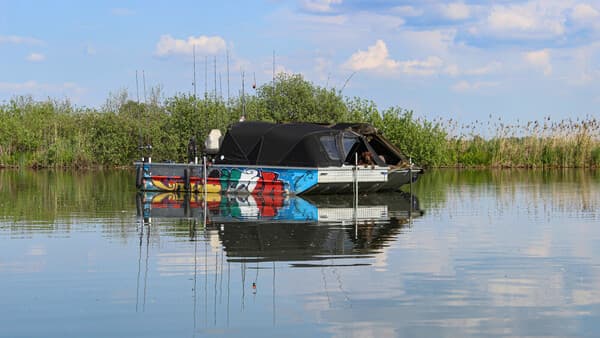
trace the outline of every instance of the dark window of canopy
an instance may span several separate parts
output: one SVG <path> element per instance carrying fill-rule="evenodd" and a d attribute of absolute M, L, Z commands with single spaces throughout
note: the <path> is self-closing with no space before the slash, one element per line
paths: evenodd
<path fill-rule="evenodd" d="M 358 147 L 359 140 L 358 136 L 352 133 L 346 132 L 343 135 L 343 145 L 344 159 L 348 160 L 348 156 L 350 155 L 352 151 L 356 151 L 357 145 Z"/>
<path fill-rule="evenodd" d="M 334 135 L 324 135 L 319 138 L 320 141 L 328 156 L 331 160 L 340 160 L 340 154 L 337 145 L 336 140 Z"/>

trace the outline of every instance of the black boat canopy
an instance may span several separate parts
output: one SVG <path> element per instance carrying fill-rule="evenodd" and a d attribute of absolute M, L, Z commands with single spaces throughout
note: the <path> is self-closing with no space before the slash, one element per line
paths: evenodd
<path fill-rule="evenodd" d="M 375 128 L 367 124 L 347 124 L 327 125 L 307 123 L 274 123 L 253 121 L 235 123 L 230 127 L 223 140 L 219 151 L 215 158 L 215 163 L 220 164 L 314 167 L 339 166 L 354 163 L 355 154 L 370 153 L 371 164 L 383 165 L 390 164 L 397 164 L 405 159 L 398 149 L 378 134 Z"/>

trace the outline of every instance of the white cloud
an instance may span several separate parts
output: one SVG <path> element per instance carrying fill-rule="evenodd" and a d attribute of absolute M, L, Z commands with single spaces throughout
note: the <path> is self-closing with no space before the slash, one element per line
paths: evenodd
<path fill-rule="evenodd" d="M 386 71 L 398 69 L 398 62 L 389 58 L 389 53 L 385 42 L 381 40 L 377 40 L 375 44 L 371 46 L 365 51 L 360 50 L 352 55 L 345 65 L 348 68 L 355 71 L 368 70 L 377 70 Z"/>
<path fill-rule="evenodd" d="M 416 60 L 398 61 L 391 59 L 386 45 L 383 40 L 377 40 L 375 44 L 369 47 L 366 51 L 360 50 L 352 55 L 343 66 L 354 71 L 360 71 L 364 70 L 387 74 L 395 72 L 399 72 L 411 75 L 431 75 L 436 73 L 442 66 L 443 62 L 439 57 L 431 56 L 421 60 Z"/>
<path fill-rule="evenodd" d="M 302 8 L 308 11 L 312 12 L 323 13 L 327 13 L 333 11 L 332 6 L 337 5 L 342 3 L 342 0 L 302 0 L 301 3 Z"/>
<path fill-rule="evenodd" d="M 45 60 L 45 55 L 40 53 L 32 53 L 28 55 L 26 59 L 31 62 L 40 62 Z"/>
<path fill-rule="evenodd" d="M 590 5 L 588 4 L 577 4 L 573 9 L 571 13 L 571 18 L 575 21 L 579 23 L 584 22 L 589 22 L 596 19 L 600 16 L 600 12 Z"/>
<path fill-rule="evenodd" d="M 552 66 L 550 58 L 550 54 L 549 50 L 545 49 L 543 50 L 535 51 L 524 53 L 524 57 L 527 62 L 533 66 L 543 71 L 544 75 L 550 75 L 552 72 Z"/>
<path fill-rule="evenodd" d="M 559 1 L 537 0 L 520 4 L 506 5 L 496 5 L 492 6 L 487 17 L 477 27 L 472 27 L 469 31 L 473 34 L 486 34 L 506 38 L 529 39 L 549 39 L 563 36 L 566 32 L 565 24 L 566 20 L 566 14 L 570 7 L 569 1 Z"/>
<path fill-rule="evenodd" d="M 586 4 L 577 4 L 573 9 L 571 13 L 571 20 L 577 25 L 582 25 L 591 24 L 598 25 L 598 18 L 600 18 L 600 12 L 595 8 L 590 5 Z"/>
<path fill-rule="evenodd" d="M 520 11 L 502 6 L 498 6 L 493 9 L 488 19 L 488 21 L 492 28 L 499 30 L 530 30 L 535 29 L 537 25 L 536 18 L 528 15 L 525 11 Z"/>
<path fill-rule="evenodd" d="M 196 46 L 196 53 L 200 55 L 205 54 L 216 54 L 225 50 L 226 48 L 226 43 L 224 39 L 218 36 L 199 36 L 197 37 L 191 36 L 186 40 L 173 38 L 171 35 L 162 35 L 159 40 L 156 46 L 155 54 L 159 56 L 165 56 L 178 54 L 181 55 L 192 55 L 194 46 Z"/>
<path fill-rule="evenodd" d="M 26 37 L 11 35 L 6 35 L 4 36 L 0 35 L 0 44 L 5 43 L 17 44 L 38 45 L 43 45 L 43 41 L 30 37 Z"/>
<path fill-rule="evenodd" d="M 453 91 L 461 92 L 474 91 L 486 88 L 498 86 L 499 84 L 498 82 L 480 81 L 471 82 L 464 80 L 462 80 L 452 86 Z"/>
<path fill-rule="evenodd" d="M 457 3 L 444 4 L 440 6 L 441 14 L 446 18 L 452 20 L 461 20 L 468 19 L 471 14 L 470 7 L 462 2 L 455 2 Z"/>
<path fill-rule="evenodd" d="M 386 37 L 390 34 L 398 34 L 403 31 L 402 27 L 405 22 L 402 17 L 388 12 L 382 13 L 359 11 L 348 11 L 341 14 L 331 14 L 325 15 L 308 13 L 300 11 L 296 12 L 283 8 L 276 11 L 270 15 L 272 29 L 269 34 L 283 40 L 296 39 L 308 42 L 312 45 L 317 45 L 319 49 L 342 50 L 353 45 L 365 46 L 381 36 Z"/>
<path fill-rule="evenodd" d="M 443 65 L 443 61 L 441 58 L 434 56 L 430 56 L 423 60 L 413 60 L 403 61 L 399 62 L 401 72 L 411 75 L 432 75 L 438 72 Z"/>

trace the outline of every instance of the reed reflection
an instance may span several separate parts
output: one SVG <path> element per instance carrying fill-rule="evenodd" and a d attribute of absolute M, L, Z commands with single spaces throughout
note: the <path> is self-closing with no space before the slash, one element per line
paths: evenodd
<path fill-rule="evenodd" d="M 536 208 L 527 210 L 527 214 L 535 214 L 545 210 L 576 215 L 580 217 L 597 217 L 600 204 L 597 187 L 600 182 L 600 170 L 576 169 L 494 169 L 488 170 L 448 169 L 430 170 L 426 175 L 422 176 L 414 187 L 424 209 L 434 213 L 438 210 L 455 210 L 456 197 L 480 198 L 485 195 L 491 197 L 501 210 L 507 210 L 515 205 L 518 199 L 527 200 L 528 205 Z"/>

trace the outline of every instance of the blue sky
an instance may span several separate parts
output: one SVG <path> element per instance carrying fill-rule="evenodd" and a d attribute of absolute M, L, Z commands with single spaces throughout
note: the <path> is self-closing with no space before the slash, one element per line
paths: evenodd
<path fill-rule="evenodd" d="M 241 70 L 250 84 L 255 76 L 258 85 L 271 80 L 272 56 L 275 50 L 277 71 L 300 73 L 318 85 L 340 88 L 354 72 L 343 93 L 347 96 L 357 96 L 375 101 L 381 109 L 394 105 L 415 110 L 418 115 L 471 121 L 486 118 L 491 114 L 510 120 L 531 120 L 549 116 L 555 119 L 598 116 L 600 103 L 600 1 L 552 0 L 526 1 L 479 1 L 293 0 L 200 2 L 196 1 L 159 2 L 143 1 L 0 1 L 0 102 L 17 95 L 29 94 L 36 98 L 68 98 L 77 105 L 97 107 L 103 104 L 110 92 L 128 91 L 131 98 L 136 96 L 135 70 L 144 71 L 147 88 L 161 86 L 165 96 L 192 91 L 192 45 L 196 48 L 198 92 L 214 90 L 214 61 L 216 56 L 218 91 L 226 95 L 226 50 L 230 55 L 230 86 L 232 95 L 240 90 Z M 205 59 L 208 63 L 208 85 L 205 84 Z"/>

